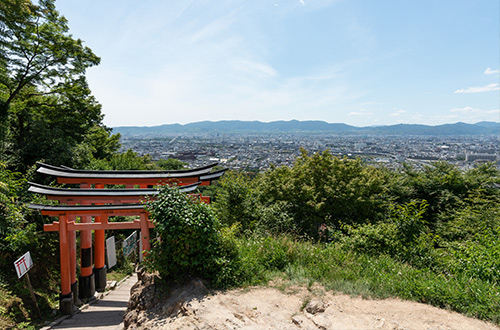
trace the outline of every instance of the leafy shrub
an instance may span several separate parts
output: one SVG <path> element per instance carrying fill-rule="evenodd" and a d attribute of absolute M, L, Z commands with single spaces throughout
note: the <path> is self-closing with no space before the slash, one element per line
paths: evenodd
<path fill-rule="evenodd" d="M 259 201 L 265 207 L 285 202 L 288 208 L 287 212 L 293 219 L 296 227 L 303 233 L 318 239 L 318 229 L 322 223 L 335 229 L 339 228 L 341 223 L 355 224 L 364 223 L 370 220 L 376 220 L 381 219 L 387 205 L 386 186 L 387 182 L 385 173 L 374 167 L 363 165 L 360 159 L 355 160 L 335 157 L 328 151 L 321 153 L 316 153 L 310 156 L 307 151 L 303 150 L 292 167 L 285 167 L 273 168 L 261 176 L 258 181 Z"/>
<path fill-rule="evenodd" d="M 219 183 L 220 187 L 217 191 L 217 197 L 214 203 L 214 207 L 222 223 L 228 226 L 238 223 L 238 228 L 243 231 L 254 230 L 257 218 L 257 212 L 260 207 L 257 203 L 256 193 L 251 184 L 250 178 L 245 174 L 228 171 Z"/>
<path fill-rule="evenodd" d="M 152 248 L 147 258 L 147 264 L 150 269 L 158 271 L 162 278 L 178 281 L 191 276 L 201 277 L 213 281 L 220 286 L 227 285 L 231 279 L 228 273 L 233 264 L 234 252 L 230 241 L 226 242 L 220 231 L 221 227 L 219 222 L 209 206 L 192 199 L 175 188 L 163 187 L 156 199 L 148 202 L 148 209 L 155 224 L 155 231 L 158 237 L 152 241 Z"/>
<path fill-rule="evenodd" d="M 179 170 L 184 169 L 186 165 L 189 165 L 187 163 L 183 162 L 178 159 L 174 158 L 168 158 L 166 159 L 161 159 L 156 162 L 156 165 L 163 170 Z"/>
<path fill-rule="evenodd" d="M 281 233 L 296 233 L 298 230 L 291 212 L 292 207 L 289 202 L 281 201 L 277 201 L 277 202 L 268 206 L 261 206 L 256 211 L 257 216 L 256 225 L 256 229 L 262 233 L 269 233 L 274 235 L 278 235 Z"/>
<path fill-rule="evenodd" d="M 98 159 L 92 158 L 85 164 L 85 168 L 91 170 L 153 170 L 157 169 L 155 164 L 151 161 L 151 156 L 147 155 L 141 156 L 135 152 L 130 149 L 123 153 L 115 153 L 107 158 L 100 158 Z"/>
<path fill-rule="evenodd" d="M 440 267 L 439 256 L 433 247 L 434 241 L 434 237 L 429 233 L 423 218 L 427 205 L 425 202 L 419 204 L 415 202 L 411 202 L 403 205 L 393 205 L 388 219 L 379 222 L 375 224 L 365 224 L 357 226 L 345 226 L 342 228 L 346 231 L 346 235 L 342 237 L 341 241 L 344 247 L 355 251 L 372 255 L 376 255 L 385 254 L 397 258 L 399 261 L 408 263 L 419 268 L 435 268 Z"/>
<path fill-rule="evenodd" d="M 371 255 L 378 254 L 382 254 L 393 255 L 397 248 L 397 241 L 398 241 L 396 225 L 393 223 L 385 222 L 381 222 L 376 224 L 367 224 L 356 226 L 349 226 L 347 225 L 342 228 L 346 230 L 346 235 L 342 237 L 341 242 L 347 248 L 357 252 L 366 253 Z"/>
<path fill-rule="evenodd" d="M 36 224 L 29 221 L 28 216 L 29 211 L 27 210 L 26 203 L 28 199 L 26 195 L 26 188 L 27 180 L 18 173 L 10 171 L 0 162 L 0 266 L 0 275 L 7 269 L 12 273 L 14 270 L 11 264 L 16 258 L 25 253 L 28 248 L 36 246 L 38 241 L 39 235 L 36 234 Z"/>
<path fill-rule="evenodd" d="M 238 259 L 239 284 L 247 284 L 252 285 L 265 283 L 271 279 L 273 273 L 277 271 L 283 271 L 297 260 L 299 251 L 297 249 L 298 244 L 293 237 L 285 235 L 273 236 L 266 236 L 266 237 L 254 235 L 250 237 L 242 238 L 237 239 Z"/>
<path fill-rule="evenodd" d="M 476 278 L 491 282 L 494 286 L 500 284 L 500 226 L 497 231 L 484 235 L 479 235 L 473 239 L 463 242 L 456 242 L 450 245 L 448 250 L 451 255 L 449 271 L 454 274 L 461 274 L 470 278 Z"/>
<path fill-rule="evenodd" d="M 500 182 L 500 171 L 492 164 L 485 164 L 468 171 L 462 171 L 454 165 L 444 162 L 437 162 L 418 170 L 406 165 L 403 172 L 391 186 L 391 191 L 399 203 L 405 203 L 414 200 L 427 200 L 428 206 L 424 216 L 432 230 L 437 225 L 439 220 L 443 221 L 450 220 L 449 214 L 458 209 L 473 205 L 478 205 L 486 203 L 492 204 L 500 202 L 500 190 L 497 186 Z"/>
<path fill-rule="evenodd" d="M 441 240 L 449 242 L 456 241 L 462 242 L 494 232 L 496 228 L 500 228 L 500 202 L 498 203 L 478 203 L 450 212 L 445 215 L 442 215 L 437 227 L 436 232 L 441 238 Z"/>

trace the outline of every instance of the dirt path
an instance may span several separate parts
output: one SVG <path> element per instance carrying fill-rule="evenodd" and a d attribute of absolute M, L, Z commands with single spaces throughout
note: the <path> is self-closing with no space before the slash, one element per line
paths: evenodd
<path fill-rule="evenodd" d="M 130 329 L 339 329 L 479 329 L 500 329 L 494 325 L 451 312 L 423 304 L 394 299 L 378 300 L 369 300 L 321 291 L 321 289 L 312 290 L 315 294 L 304 288 L 290 288 L 285 292 L 272 288 L 255 288 L 243 290 L 234 290 L 211 295 L 207 294 L 201 282 L 196 282 L 182 288 L 176 289 L 161 301 L 154 300 L 150 303 L 139 302 L 149 294 L 139 294 L 143 288 L 138 287 L 131 289 L 139 305 L 152 307 L 141 310 L 138 306 L 129 310 L 125 317 L 125 325 Z"/>

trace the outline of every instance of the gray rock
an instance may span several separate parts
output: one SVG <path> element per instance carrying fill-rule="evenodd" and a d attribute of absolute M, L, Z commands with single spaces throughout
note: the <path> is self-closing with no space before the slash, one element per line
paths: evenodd
<path fill-rule="evenodd" d="M 312 300 L 307 304 L 305 309 L 308 313 L 313 314 L 315 314 L 320 313 L 325 311 L 325 307 L 324 303 L 320 300 Z"/>

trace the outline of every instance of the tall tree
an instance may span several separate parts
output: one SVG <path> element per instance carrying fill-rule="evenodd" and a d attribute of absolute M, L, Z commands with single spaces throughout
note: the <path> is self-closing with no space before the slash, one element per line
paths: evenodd
<path fill-rule="evenodd" d="M 23 98 L 24 94 L 29 93 L 34 89 L 25 87 L 18 100 L 12 103 L 9 112 L 9 123 L 10 127 L 7 139 L 8 147 L 4 152 L 4 157 L 10 168 L 23 171 L 25 166 L 29 166 L 42 159 L 48 162 L 56 164 L 64 164 L 70 166 L 76 165 L 73 158 L 80 152 L 75 149 L 78 144 L 85 143 L 94 147 L 96 156 L 100 157 L 103 152 L 97 153 L 103 148 L 102 144 L 109 142 L 105 140 L 109 134 L 106 128 L 100 126 L 102 118 L 100 105 L 91 94 L 84 77 L 80 79 L 70 82 L 62 87 L 54 94 Z M 103 131 L 98 137 L 93 133 Z M 114 148 L 112 152 L 116 151 L 118 146 L 113 145 Z"/>
<path fill-rule="evenodd" d="M 9 113 L 12 109 L 12 104 L 16 101 L 28 102 L 32 98 L 60 93 L 62 89 L 79 84 L 84 77 L 86 68 L 99 64 L 100 60 L 89 48 L 84 46 L 80 39 L 75 39 L 69 34 L 68 21 L 55 10 L 54 0 L 39 0 L 37 6 L 29 0 L 1 0 L 0 5 L 0 121 L 2 125 L 0 135 L 1 148 L 4 148 Z"/>

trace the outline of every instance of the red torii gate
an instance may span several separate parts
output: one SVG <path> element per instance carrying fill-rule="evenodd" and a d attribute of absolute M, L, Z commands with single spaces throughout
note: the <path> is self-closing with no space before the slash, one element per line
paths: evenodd
<path fill-rule="evenodd" d="M 37 172 L 56 176 L 59 183 L 79 184 L 81 189 L 53 188 L 32 183 L 29 191 L 45 195 L 67 205 L 49 205 L 31 204 L 31 208 L 40 210 L 43 215 L 57 216 L 60 221 L 44 225 L 44 231 L 59 231 L 60 239 L 61 281 L 61 293 L 60 310 L 66 314 L 72 314 L 72 305 L 77 296 L 76 265 L 76 230 L 81 232 L 81 271 L 79 285 L 79 298 L 90 298 L 96 291 L 104 291 L 106 284 L 105 249 L 105 229 L 140 229 L 143 250 L 149 250 L 149 229 L 154 226 L 148 218 L 148 214 L 141 202 L 145 196 L 155 196 L 159 190 L 146 187 L 164 184 L 177 184 L 183 192 L 190 192 L 200 185 L 210 185 L 211 181 L 220 178 L 226 170 L 211 171 L 215 164 L 191 170 L 167 171 L 86 171 L 37 163 L 41 166 Z M 118 215 L 137 215 L 141 218 L 132 222 L 110 223 L 108 217 Z M 105 185 L 118 185 L 126 185 L 127 189 L 104 189 Z M 92 230 L 94 230 L 94 267 L 92 270 Z M 210 202 L 209 197 L 198 195 L 202 201 Z M 81 218 L 80 224 L 75 221 L 77 216 Z M 140 189 L 130 189 L 138 185 Z M 92 216 L 96 220 L 92 224 Z M 93 185 L 95 189 L 89 189 Z"/>

